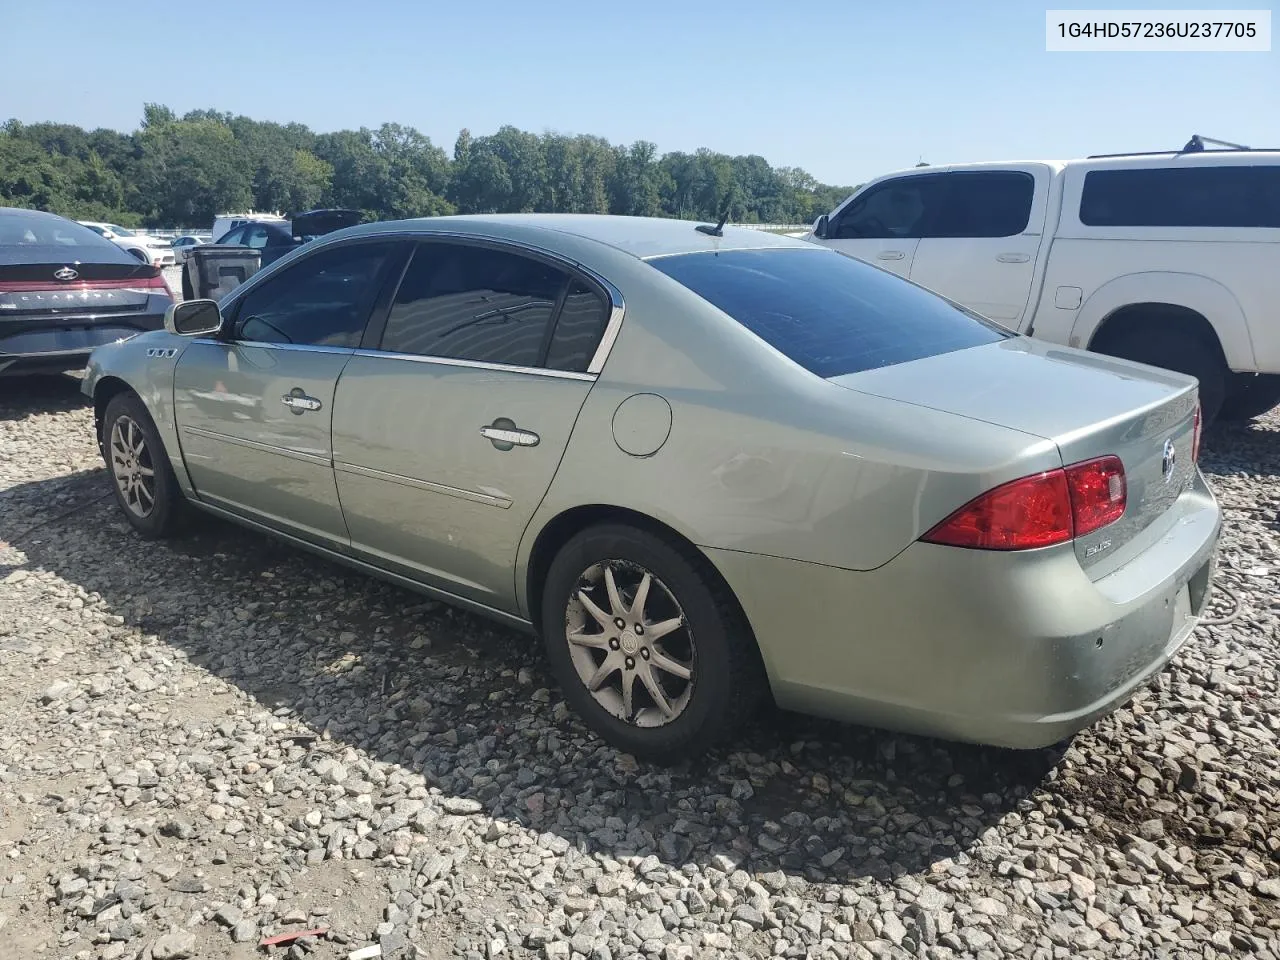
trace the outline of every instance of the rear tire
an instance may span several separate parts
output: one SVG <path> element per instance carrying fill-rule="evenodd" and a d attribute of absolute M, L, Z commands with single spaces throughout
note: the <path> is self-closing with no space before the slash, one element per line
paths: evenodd
<path fill-rule="evenodd" d="M 1263 415 L 1280 405 L 1280 374 L 1260 374 L 1256 375 L 1238 375 L 1220 410 L 1219 418 L 1225 421 L 1241 422 L 1250 420 Z"/>
<path fill-rule="evenodd" d="M 1164 328 L 1157 324 L 1144 325 L 1124 330 L 1094 348 L 1097 352 L 1154 366 L 1196 377 L 1198 381 L 1202 422 L 1206 427 L 1217 418 L 1224 402 L 1228 372 L 1217 343 L 1208 343 L 1202 338 L 1184 330 Z"/>
<path fill-rule="evenodd" d="M 593 731 L 620 750 L 652 762 L 671 763 L 697 755 L 734 734 L 759 704 L 767 687 L 755 639 L 728 587 L 688 548 L 642 529 L 624 524 L 604 524 L 581 531 L 562 547 L 550 566 L 543 589 L 542 632 L 552 671 L 569 703 Z"/>
<path fill-rule="evenodd" d="M 116 501 L 130 524 L 139 535 L 148 540 L 162 539 L 177 533 L 186 521 L 190 508 L 180 488 L 157 429 L 145 406 L 136 394 L 125 392 L 112 397 L 104 411 L 102 431 L 103 449 L 111 485 Z"/>

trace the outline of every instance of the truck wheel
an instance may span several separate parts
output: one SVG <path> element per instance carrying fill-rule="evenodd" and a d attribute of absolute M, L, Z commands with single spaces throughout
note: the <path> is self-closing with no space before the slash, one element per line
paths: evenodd
<path fill-rule="evenodd" d="M 1228 372 L 1217 343 L 1206 343 L 1203 338 L 1186 331 L 1145 324 L 1140 327 L 1122 331 L 1096 348 L 1098 352 L 1194 376 L 1198 379 L 1202 422 L 1206 427 L 1217 418 L 1224 402 Z"/>
<path fill-rule="evenodd" d="M 1267 374 L 1249 375 L 1245 374 L 1236 378 L 1223 404 L 1219 414 L 1220 419 L 1233 422 L 1247 421 L 1265 414 L 1280 404 L 1280 374 Z"/>

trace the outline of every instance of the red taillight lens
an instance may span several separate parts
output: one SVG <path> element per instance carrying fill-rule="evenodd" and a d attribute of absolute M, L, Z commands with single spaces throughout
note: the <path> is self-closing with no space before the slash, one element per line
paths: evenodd
<path fill-rule="evenodd" d="M 1125 511 L 1127 494 L 1123 464 L 1117 457 L 1108 456 L 1012 481 L 995 488 L 973 500 L 932 529 L 921 540 L 937 544 L 987 550 L 1021 550 L 1056 545 L 1094 531 L 1118 519 Z"/>
<path fill-rule="evenodd" d="M 1193 464 L 1197 463 L 1201 444 L 1202 422 L 1201 406 L 1198 400 L 1194 414 L 1192 447 L 1191 458 Z"/>
<path fill-rule="evenodd" d="M 921 539 L 931 543 L 990 550 L 1017 550 L 1048 546 L 1070 540 L 1074 533 L 1070 496 L 1065 472 L 1059 469 L 1009 482 L 983 494 L 950 516 Z"/>
<path fill-rule="evenodd" d="M 1123 464 L 1118 457 L 1109 456 L 1066 467 L 1065 472 L 1070 493 L 1076 537 L 1084 536 L 1118 520 L 1124 513 L 1127 501 L 1127 486 Z"/>

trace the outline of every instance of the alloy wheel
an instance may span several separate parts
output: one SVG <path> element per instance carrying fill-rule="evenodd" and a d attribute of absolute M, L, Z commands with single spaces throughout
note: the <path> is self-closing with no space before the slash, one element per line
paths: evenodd
<path fill-rule="evenodd" d="M 627 723 L 641 727 L 660 727 L 678 718 L 687 707 L 696 681 L 694 639 L 682 608 L 669 588 L 646 568 L 628 561 L 606 560 L 594 564 L 581 574 L 576 592 L 568 599 L 565 616 L 566 634 L 573 666 L 592 697 L 610 714 Z"/>
<path fill-rule="evenodd" d="M 128 416 L 119 416 L 112 425 L 110 439 L 110 461 L 113 476 L 124 503 L 128 510 L 139 518 L 147 518 L 155 508 L 155 477 L 154 464 L 142 429 L 138 423 Z"/>

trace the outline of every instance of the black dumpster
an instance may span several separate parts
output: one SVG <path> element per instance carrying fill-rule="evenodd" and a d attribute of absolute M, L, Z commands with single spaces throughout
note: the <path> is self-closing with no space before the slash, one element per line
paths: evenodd
<path fill-rule="evenodd" d="M 243 246 L 210 244 L 197 246 L 190 250 L 183 267 L 182 280 L 182 294 L 184 299 L 219 299 L 236 288 L 260 269 L 261 253 L 258 249 Z"/>

